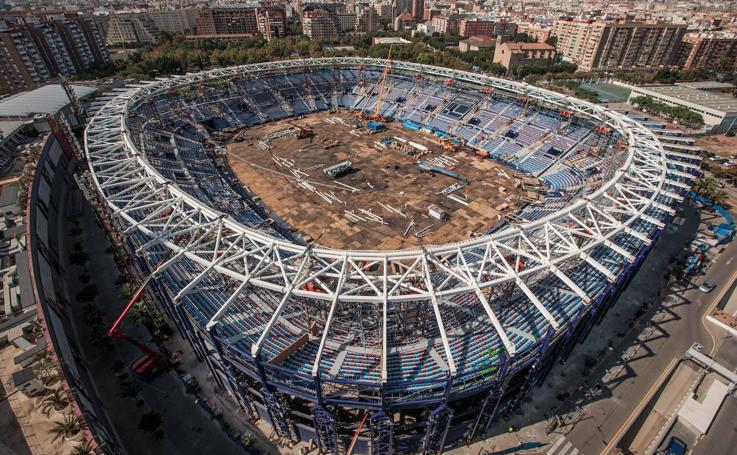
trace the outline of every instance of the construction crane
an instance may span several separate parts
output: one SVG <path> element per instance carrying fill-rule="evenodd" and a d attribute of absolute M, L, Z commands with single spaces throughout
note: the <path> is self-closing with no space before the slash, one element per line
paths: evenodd
<path fill-rule="evenodd" d="M 390 46 L 388 55 L 382 76 L 378 98 L 374 112 L 368 116 L 365 111 L 368 105 L 368 101 L 365 103 L 363 108 L 359 115 L 370 120 L 385 122 L 390 120 L 381 115 L 381 107 L 383 102 L 385 85 L 386 85 L 386 80 L 391 71 L 391 57 L 394 46 Z"/>
<path fill-rule="evenodd" d="M 132 309 L 140 299 L 147 286 L 154 277 L 156 273 L 165 261 L 165 258 L 155 267 L 154 272 L 147 277 L 133 295 L 124 309 L 115 322 L 108 331 L 108 336 L 115 339 L 128 341 L 137 347 L 144 354 L 131 364 L 131 369 L 137 374 L 143 377 L 150 377 L 155 373 L 161 362 L 161 354 L 157 351 L 148 347 L 143 343 L 130 337 L 125 333 L 121 331 L 121 326 Z"/>

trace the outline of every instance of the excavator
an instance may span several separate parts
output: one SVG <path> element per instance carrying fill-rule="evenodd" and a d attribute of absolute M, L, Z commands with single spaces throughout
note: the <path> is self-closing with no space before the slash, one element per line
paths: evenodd
<path fill-rule="evenodd" d="M 295 136 L 297 139 L 301 139 L 313 137 L 315 135 L 314 131 L 311 127 L 307 126 L 301 126 L 293 122 L 289 122 L 287 123 L 297 129 Z"/>
<path fill-rule="evenodd" d="M 128 341 L 138 348 L 144 354 L 131 364 L 131 369 L 138 375 L 144 378 L 150 378 L 157 373 L 162 363 L 162 358 L 160 352 L 148 347 L 143 343 L 132 338 L 120 329 L 127 316 L 132 309 L 139 301 L 147 286 L 166 259 L 164 259 L 155 267 L 154 272 L 147 277 L 133 295 L 124 309 L 107 333 L 109 337 L 115 339 Z"/>

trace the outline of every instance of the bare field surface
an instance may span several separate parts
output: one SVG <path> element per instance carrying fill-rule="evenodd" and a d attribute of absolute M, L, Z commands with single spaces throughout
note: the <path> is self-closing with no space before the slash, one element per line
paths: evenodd
<path fill-rule="evenodd" d="M 444 151 L 433 136 L 406 128 L 400 123 L 387 123 L 385 131 L 370 135 L 352 135 L 354 117 L 347 113 L 332 113 L 325 112 L 298 119 L 284 120 L 245 130 L 241 133 L 242 142 L 233 142 L 228 145 L 230 167 L 249 191 L 258 195 L 269 209 L 299 231 L 308 239 L 330 248 L 387 250 L 460 241 L 483 233 L 505 216 L 516 212 L 520 204 L 521 189 L 513 171 L 493 162 L 466 154 Z M 461 203 L 441 193 L 454 184 L 463 184 L 462 180 L 446 175 L 419 172 L 418 160 L 446 160 L 448 168 L 468 179 L 469 183 L 452 193 Z M 411 156 L 396 148 L 382 148 L 375 143 L 390 137 L 400 137 L 427 147 L 429 152 L 421 156 Z M 294 133 L 277 138 L 264 139 L 296 125 L 311 127 L 315 133 L 313 137 L 298 139 Z M 322 169 L 346 160 L 352 161 L 352 170 L 337 178 L 328 177 Z M 428 216 L 428 207 L 431 203 L 448 213 L 447 221 L 440 221 Z M 338 145 L 326 148 L 332 141 L 338 141 Z"/>

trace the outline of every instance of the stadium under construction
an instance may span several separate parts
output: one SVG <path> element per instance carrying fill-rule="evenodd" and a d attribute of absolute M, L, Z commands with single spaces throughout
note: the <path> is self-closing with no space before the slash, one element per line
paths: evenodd
<path fill-rule="evenodd" d="M 542 383 L 555 362 L 566 357 L 592 331 L 628 283 L 674 214 L 699 171 L 699 158 L 664 147 L 655 134 L 624 113 L 522 83 L 438 67 L 396 61 L 347 57 L 282 61 L 211 70 L 132 84 L 107 95 L 87 128 L 84 140 L 89 176 L 96 188 L 98 209 L 143 276 L 151 276 L 149 287 L 214 377 L 250 418 L 263 418 L 285 440 L 315 440 L 323 453 L 438 453 L 455 442 L 482 438 L 492 421 L 513 410 Z"/>

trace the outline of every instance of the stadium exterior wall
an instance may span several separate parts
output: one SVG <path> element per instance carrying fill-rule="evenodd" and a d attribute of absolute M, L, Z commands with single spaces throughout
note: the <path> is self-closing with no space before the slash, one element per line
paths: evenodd
<path fill-rule="evenodd" d="M 46 330 L 47 345 L 58 361 L 63 378 L 65 390 L 69 391 L 75 416 L 81 419 L 84 437 L 101 453 L 116 455 L 125 453 L 121 445 L 95 389 L 93 380 L 85 363 L 83 354 L 79 351 L 71 315 L 70 298 L 64 282 L 63 272 L 59 268 L 60 263 L 58 239 L 65 222 L 68 197 L 73 191 L 78 191 L 74 177 L 78 163 L 75 152 L 66 130 L 54 119 L 50 119 L 51 130 L 39 156 L 36 170 L 29 192 L 27 215 L 27 248 L 34 292 L 39 318 Z"/>

